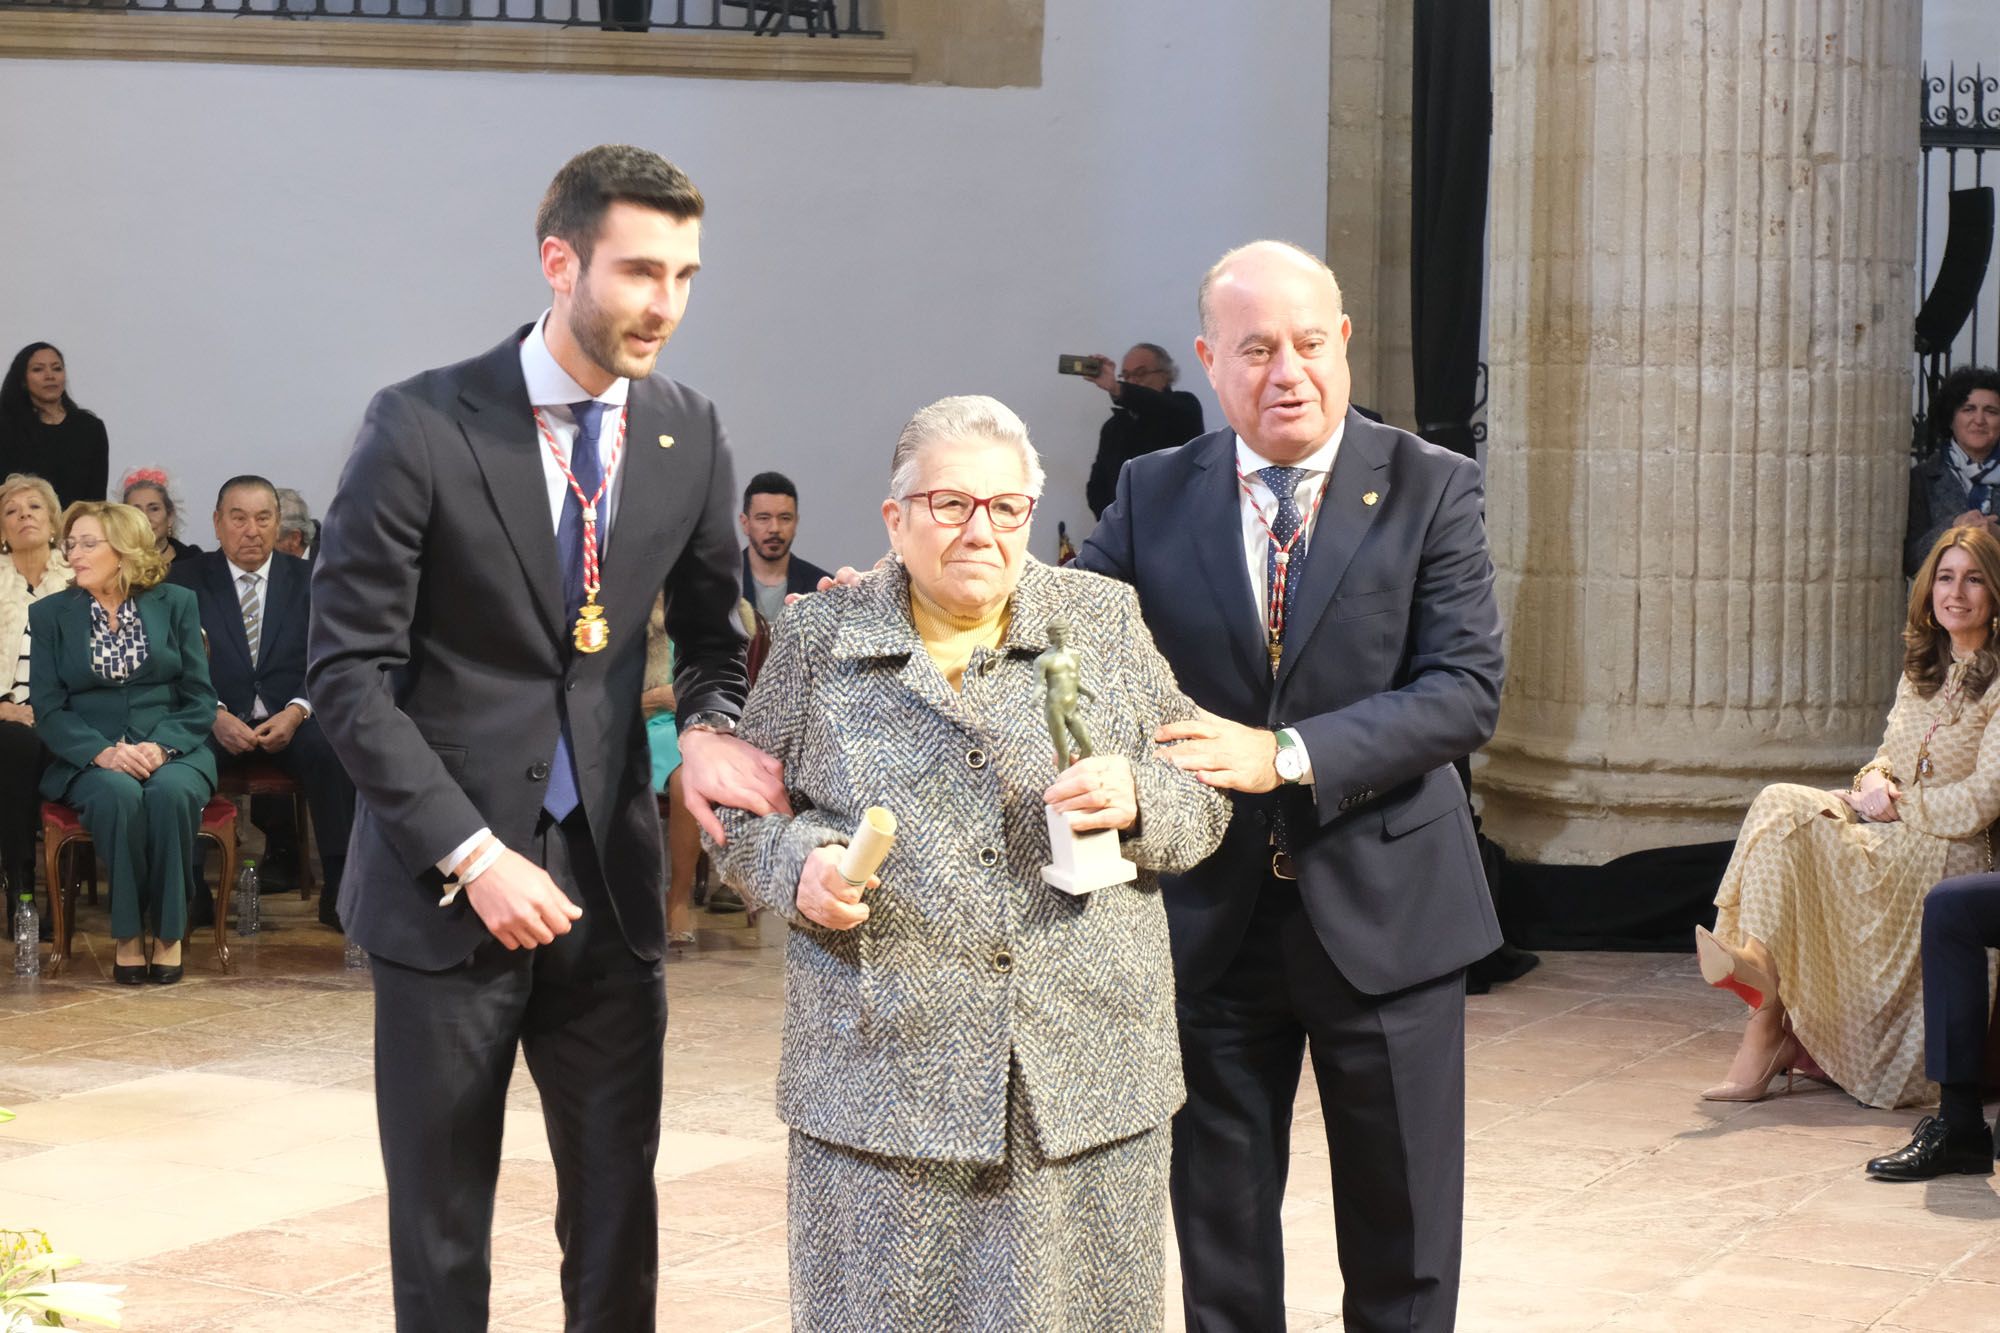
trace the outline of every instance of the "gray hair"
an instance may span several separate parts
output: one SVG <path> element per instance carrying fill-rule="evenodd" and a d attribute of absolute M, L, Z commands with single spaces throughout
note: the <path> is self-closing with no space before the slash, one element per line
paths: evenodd
<path fill-rule="evenodd" d="M 1292 242 L 1280 240 L 1257 240 L 1231 249 L 1215 262 L 1203 276 L 1198 289 L 1198 312 L 1202 337 L 1212 340 L 1214 336 L 1213 320 L 1210 299 L 1213 286 L 1232 263 L 1249 251 L 1272 248 L 1286 252 L 1323 272 L 1333 287 L 1336 314 L 1344 314 L 1344 304 L 1338 281 L 1330 267 L 1318 255 Z"/>
<path fill-rule="evenodd" d="M 315 540 L 318 524 L 311 518 L 309 507 L 300 493 L 293 488 L 275 488 L 279 510 L 279 523 L 278 536 L 282 538 L 295 533 L 301 535 L 309 545 Z"/>
<path fill-rule="evenodd" d="M 1177 383 L 1180 376 L 1180 368 L 1171 354 L 1159 344 L 1148 342 L 1141 342 L 1133 345 L 1132 350 L 1147 351 L 1155 360 L 1159 369 L 1167 374 L 1170 385 Z"/>
<path fill-rule="evenodd" d="M 1029 495 L 1039 498 L 1046 480 L 1040 457 L 1030 441 L 1026 427 L 1017 414 L 996 399 L 982 395 L 945 397 L 919 410 L 904 427 L 898 439 L 892 459 L 890 499 L 904 500 L 918 485 L 922 451 L 937 442 L 955 440 L 980 440 L 1014 446 L 1023 461 Z"/>

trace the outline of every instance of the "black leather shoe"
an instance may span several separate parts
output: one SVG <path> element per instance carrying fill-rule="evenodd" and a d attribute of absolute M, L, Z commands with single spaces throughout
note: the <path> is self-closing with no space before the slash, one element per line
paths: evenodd
<path fill-rule="evenodd" d="M 1870 1160 L 1865 1172 L 1874 1179 L 1898 1182 L 1928 1180 L 1949 1174 L 1992 1175 L 1994 1168 L 1994 1140 L 1983 1120 L 1977 1133 L 1952 1134 L 1940 1117 L 1927 1116 L 1920 1120 L 1910 1142 L 1896 1152 Z"/>
<path fill-rule="evenodd" d="M 128 965 L 113 964 L 112 978 L 116 984 L 132 986 L 140 985 L 147 979 L 149 968 L 148 964 Z"/>
<path fill-rule="evenodd" d="M 147 979 L 157 985 L 171 985 L 181 981 L 184 974 L 184 965 L 159 965 L 149 964 L 146 969 Z"/>

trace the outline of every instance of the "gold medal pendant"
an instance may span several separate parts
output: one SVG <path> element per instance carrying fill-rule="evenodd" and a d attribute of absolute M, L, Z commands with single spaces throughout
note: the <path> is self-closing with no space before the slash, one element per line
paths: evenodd
<path fill-rule="evenodd" d="M 607 646 L 609 638 L 609 625 L 603 618 L 603 608 L 591 601 L 582 606 L 573 630 L 573 640 L 576 650 L 585 653 L 595 653 L 601 651 Z"/>

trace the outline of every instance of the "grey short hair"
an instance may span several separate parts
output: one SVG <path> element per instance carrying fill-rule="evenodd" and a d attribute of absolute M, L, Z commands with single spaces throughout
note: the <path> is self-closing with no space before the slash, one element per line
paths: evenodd
<path fill-rule="evenodd" d="M 891 466 L 890 499 L 904 500 L 918 485 L 922 451 L 932 444 L 943 440 L 984 440 L 1013 446 L 1023 459 L 1029 495 L 1040 498 L 1046 480 L 1040 457 L 1030 441 L 1026 427 L 1017 414 L 996 399 L 983 395 L 945 397 L 919 410 L 904 427 L 896 443 Z"/>
<path fill-rule="evenodd" d="M 1262 248 L 1274 247 L 1287 251 L 1323 272 L 1333 285 L 1336 313 L 1344 315 L 1344 303 L 1338 281 L 1330 267 L 1318 255 L 1292 242 L 1281 240 L 1258 240 L 1232 248 L 1217 260 L 1203 276 L 1198 289 L 1198 313 L 1202 337 L 1213 340 L 1214 332 L 1210 298 L 1213 286 L 1227 268 L 1237 259 L 1249 251 Z"/>
<path fill-rule="evenodd" d="M 311 519 L 309 507 L 299 492 L 291 488 L 276 488 L 279 511 L 279 525 L 278 534 L 280 538 L 296 533 L 304 537 L 309 546 L 315 538 L 318 524 Z"/>
<path fill-rule="evenodd" d="M 1180 369 L 1172 355 L 1161 345 L 1149 342 L 1141 342 L 1133 345 L 1133 350 L 1142 350 L 1152 355 L 1161 370 L 1167 374 L 1170 385 L 1177 383 L 1180 375 Z"/>

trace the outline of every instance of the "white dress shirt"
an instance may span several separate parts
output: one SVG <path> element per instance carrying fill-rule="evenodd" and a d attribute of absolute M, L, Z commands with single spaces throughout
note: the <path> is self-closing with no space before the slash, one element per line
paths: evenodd
<path fill-rule="evenodd" d="M 1268 626 L 1268 560 L 1280 501 L 1257 473 L 1273 463 L 1256 452 L 1239 434 L 1236 443 L 1235 466 L 1249 488 L 1238 487 L 1243 536 L 1243 548 L 1260 629 Z M 1294 557 L 1302 557 L 1311 544 L 1318 519 L 1315 506 L 1329 480 L 1344 435 L 1345 417 L 1326 441 L 1294 466 L 1302 470 L 1293 497 L 1304 525 L 1291 550 Z M 1313 783 L 1311 759 L 1300 736 L 1291 727 L 1281 729 L 1306 758 L 1302 783 Z"/>
<path fill-rule="evenodd" d="M 594 397 L 607 408 L 600 419 L 598 442 L 600 463 L 607 469 L 613 465 L 612 449 L 619 436 L 630 391 L 630 380 L 620 376 L 602 394 L 588 394 L 557 362 L 545 340 L 545 326 L 551 312 L 546 311 L 520 345 L 520 362 L 531 406 L 541 409 L 540 415 L 555 438 L 564 464 L 568 464 L 579 430 L 569 405 Z M 537 429 L 537 446 L 547 487 L 552 529 L 558 529 L 569 482 Z M 622 465 L 610 478 L 599 516 L 597 540 L 600 559 L 608 552 L 612 525 L 623 480 Z M 490 835 L 490 827 L 482 827 L 437 863 L 445 877 Z M 457 892 L 457 885 L 448 885 L 443 901 L 450 902 Z"/>
<path fill-rule="evenodd" d="M 260 609 L 260 641 L 254 656 L 261 656 L 262 638 L 262 627 L 267 627 L 270 613 L 269 584 L 270 558 L 257 570 L 249 570 L 241 567 L 224 557 L 231 574 L 232 587 L 238 598 L 240 607 L 244 592 L 243 579 L 248 578 L 254 580 Z M 269 717 L 271 711 L 261 696 L 255 694 L 253 685 L 253 707 L 250 720 L 257 723 Z M 286 707 L 296 704 L 307 717 L 312 716 L 309 701 L 301 696 L 287 701 Z M 256 663 L 253 655 L 253 674 Z"/>

